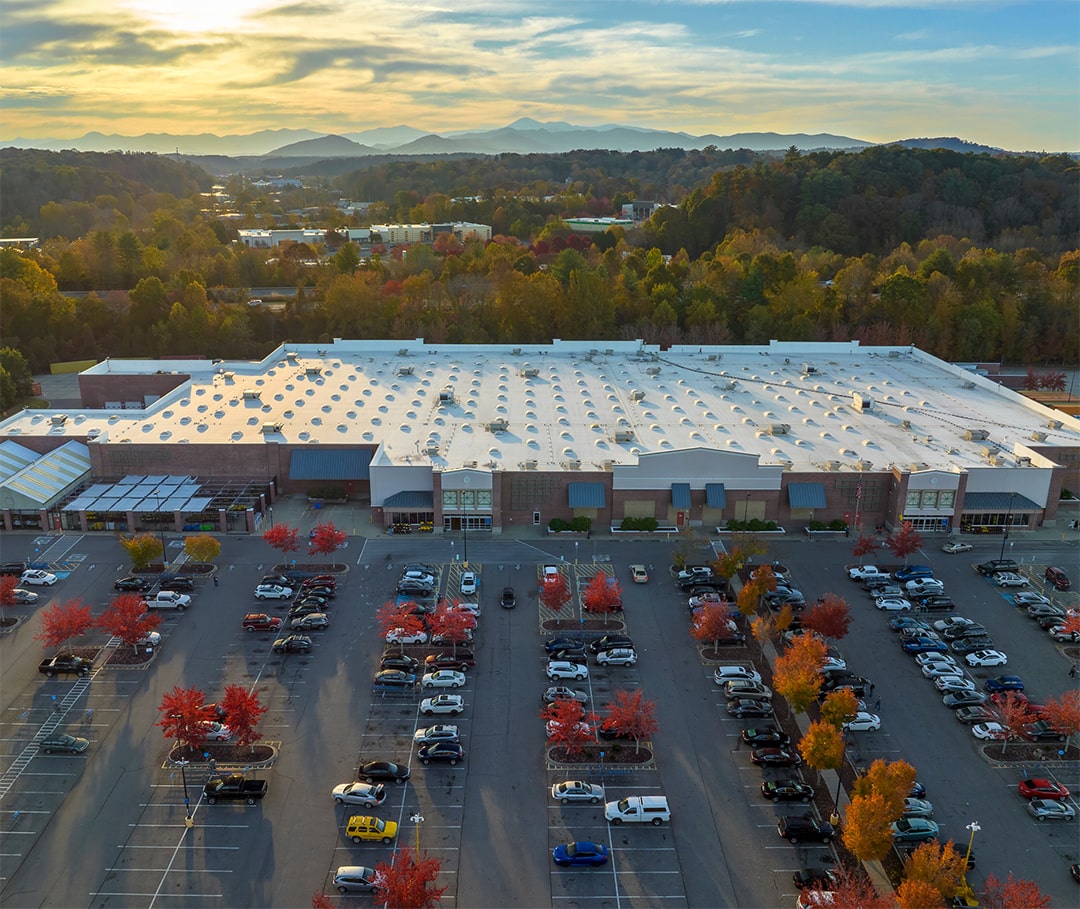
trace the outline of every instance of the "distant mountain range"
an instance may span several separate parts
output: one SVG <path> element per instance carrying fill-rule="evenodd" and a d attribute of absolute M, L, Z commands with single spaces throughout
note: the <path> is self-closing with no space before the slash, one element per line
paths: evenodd
<path fill-rule="evenodd" d="M 783 134 L 768 132 L 699 135 L 618 125 L 584 127 L 562 122 L 541 122 L 524 117 L 500 129 L 427 133 L 406 125 L 380 128 L 342 135 L 324 134 L 304 129 L 265 130 L 245 135 L 218 136 L 210 133 L 179 135 L 160 133 L 129 136 L 91 132 L 78 139 L 15 139 L 0 142 L 0 146 L 54 150 L 154 152 L 160 154 L 179 153 L 182 157 L 211 156 L 274 158 L 330 158 L 399 155 L 563 153 L 581 149 L 604 149 L 627 152 L 668 148 L 701 149 L 710 146 L 758 151 L 779 151 L 795 146 L 804 151 L 823 149 L 862 149 L 878 144 L 850 137 L 827 134 Z M 923 148 L 941 148 L 971 152 L 1002 152 L 995 148 L 954 138 L 898 140 L 895 144 Z"/>

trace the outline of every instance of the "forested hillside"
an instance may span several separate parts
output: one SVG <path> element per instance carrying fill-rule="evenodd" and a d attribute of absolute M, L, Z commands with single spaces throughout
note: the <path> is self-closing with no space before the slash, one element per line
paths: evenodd
<path fill-rule="evenodd" d="M 637 177 L 611 177 L 599 164 L 607 153 L 588 153 L 557 171 L 530 160 L 529 185 L 517 185 L 517 156 L 501 156 L 483 189 L 472 185 L 468 161 L 422 164 L 415 183 L 434 193 L 408 188 L 407 171 L 390 165 L 379 217 L 484 220 L 479 207 L 488 205 L 498 234 L 491 243 L 458 243 L 444 235 L 434 246 L 375 250 L 369 259 L 331 233 L 320 243 L 257 251 L 235 243 L 235 226 L 203 211 L 199 196 L 162 192 L 45 203 L 37 222 L 45 239 L 39 251 L 0 250 L 1 343 L 21 350 L 36 372 L 54 360 L 190 354 L 230 358 L 259 357 L 281 340 L 320 341 L 335 337 L 426 338 L 437 343 L 540 342 L 554 338 L 643 338 L 653 343 L 762 343 L 774 339 L 860 340 L 867 343 L 914 344 L 948 360 L 1075 364 L 1080 336 L 1080 253 L 1076 250 L 1078 171 L 1066 158 L 998 158 L 896 148 L 849 154 L 800 155 L 793 150 L 784 160 L 728 166 L 638 230 L 576 237 L 561 218 L 611 212 L 621 180 L 633 191 Z M 338 186 L 263 197 L 233 180 L 241 223 L 268 225 L 306 200 L 314 223 L 329 227 L 345 220 L 329 202 L 343 194 Z M 299 287 L 282 311 L 247 304 L 249 287 Z M 657 152 L 650 166 L 669 175 L 695 166 L 692 155 Z M 135 178 L 117 167 L 96 169 L 102 181 Z M 131 292 L 72 300 L 61 291 L 115 291 Z M 84 232 L 68 233 L 89 211 L 94 227 Z"/>

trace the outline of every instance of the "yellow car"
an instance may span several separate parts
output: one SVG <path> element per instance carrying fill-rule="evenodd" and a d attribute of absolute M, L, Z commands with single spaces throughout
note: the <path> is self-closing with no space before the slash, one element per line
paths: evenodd
<path fill-rule="evenodd" d="M 387 821 L 371 816 L 356 816 L 349 817 L 346 834 L 355 843 L 360 843 L 364 841 L 380 841 L 386 844 L 391 843 L 396 836 L 398 828 L 397 821 Z"/>
<path fill-rule="evenodd" d="M 630 565 L 630 572 L 634 583 L 644 584 L 648 582 L 648 575 L 645 566 L 640 564 Z"/>

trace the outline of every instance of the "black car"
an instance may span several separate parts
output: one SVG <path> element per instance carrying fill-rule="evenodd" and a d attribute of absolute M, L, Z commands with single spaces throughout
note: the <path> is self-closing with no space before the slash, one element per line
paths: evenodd
<path fill-rule="evenodd" d="M 736 646 L 745 644 L 747 639 L 746 635 L 742 632 L 732 632 L 729 636 L 701 642 L 709 646 L 717 645 L 722 646 Z"/>
<path fill-rule="evenodd" d="M 415 687 L 416 681 L 416 676 L 414 673 L 402 668 L 384 668 L 375 675 L 372 684 L 390 687 L 407 688 Z"/>
<path fill-rule="evenodd" d="M 275 640 L 271 648 L 274 653 L 307 653 L 311 651 L 312 647 L 312 642 L 311 638 L 303 635 L 291 635 Z"/>
<path fill-rule="evenodd" d="M 131 576 L 126 576 L 118 579 L 114 582 L 114 589 L 118 591 L 146 592 L 154 586 L 154 582 L 148 579 Z"/>
<path fill-rule="evenodd" d="M 777 825 L 777 830 L 780 836 L 792 843 L 807 842 L 819 842 L 826 843 L 831 840 L 835 832 L 832 825 L 823 821 L 817 821 L 810 813 L 802 816 L 781 817 Z"/>
<path fill-rule="evenodd" d="M 977 565 L 977 571 L 984 576 L 990 576 L 998 572 L 1019 572 L 1019 567 L 1016 561 L 1011 559 L 996 559 Z"/>
<path fill-rule="evenodd" d="M 1034 723 L 1024 726 L 1023 731 L 1024 736 L 1027 740 L 1041 742 L 1045 741 L 1064 742 L 1066 738 L 1065 734 L 1053 726 L 1045 720 L 1039 720 Z"/>
<path fill-rule="evenodd" d="M 728 702 L 727 711 L 730 715 L 742 718 L 746 717 L 763 718 L 768 718 L 773 716 L 772 706 L 767 702 L 748 699 L 733 699 Z"/>
<path fill-rule="evenodd" d="M 434 761 L 448 763 L 453 766 L 465 758 L 465 751 L 459 743 L 445 742 L 437 742 L 421 747 L 418 752 L 418 756 L 422 763 L 427 765 Z"/>
<path fill-rule="evenodd" d="M 300 590 L 301 596 L 318 596 L 327 599 L 334 599 L 336 596 L 336 589 L 325 586 L 313 585 L 315 586 L 302 586 Z"/>
<path fill-rule="evenodd" d="M 332 606 L 329 599 L 321 596 L 313 595 L 305 594 L 297 599 L 294 605 L 314 605 L 319 607 L 319 611 L 328 612 Z"/>
<path fill-rule="evenodd" d="M 321 613 L 326 612 L 322 604 L 306 602 L 300 602 L 291 607 L 288 613 L 290 619 L 305 615 L 316 613 Z"/>
<path fill-rule="evenodd" d="M 500 600 L 500 605 L 504 608 L 514 608 L 516 605 L 516 599 L 514 589 L 508 586 L 503 588 Z"/>
<path fill-rule="evenodd" d="M 584 649 L 562 649 L 548 652 L 548 660 L 563 661 L 574 663 L 586 663 L 586 653 Z"/>
<path fill-rule="evenodd" d="M 883 587 L 889 586 L 893 584 L 893 579 L 887 575 L 883 575 L 865 578 L 862 582 L 862 589 L 869 591 L 874 591 Z"/>
<path fill-rule="evenodd" d="M 391 654 L 386 654 L 381 658 L 380 665 L 380 670 L 403 670 L 414 674 L 420 666 L 419 660 L 402 653 L 393 653 Z"/>
<path fill-rule="evenodd" d="M 288 587 L 295 586 L 289 576 L 281 574 L 269 574 L 262 577 L 259 584 L 270 584 Z"/>
<path fill-rule="evenodd" d="M 942 699 L 943 703 L 947 708 L 955 710 L 960 708 L 978 706 L 984 703 L 987 699 L 986 695 L 979 692 L 967 691 L 960 691 L 946 693 Z"/>
<path fill-rule="evenodd" d="M 611 720 L 607 719 L 602 722 L 597 729 L 597 733 L 600 738 L 609 740 L 614 739 L 632 739 L 635 737 L 624 730 L 617 728 Z"/>
<path fill-rule="evenodd" d="M 835 871 L 825 868 L 814 868 L 806 867 L 793 873 L 793 884 L 798 889 L 817 888 L 823 890 L 832 890 L 837 884 L 837 876 Z"/>
<path fill-rule="evenodd" d="M 192 591 L 195 585 L 193 577 L 186 575 L 166 575 L 164 574 L 158 577 L 158 582 L 162 590 L 181 591 Z"/>
<path fill-rule="evenodd" d="M 634 646 L 633 641 L 629 636 L 617 634 L 609 634 L 589 643 L 588 648 L 593 654 L 614 649 L 632 648 Z"/>
<path fill-rule="evenodd" d="M 397 594 L 401 595 L 425 597 L 432 597 L 434 592 L 432 587 L 424 584 L 407 581 L 403 581 L 398 586 L 396 590 Z"/>
<path fill-rule="evenodd" d="M 847 670 L 826 670 L 824 673 L 823 689 L 830 691 L 842 687 L 863 687 L 868 688 L 870 685 L 870 681 L 864 677 L 858 675 Z"/>
<path fill-rule="evenodd" d="M 978 636 L 979 637 L 964 638 L 951 642 L 950 649 L 957 654 L 965 654 L 981 650 L 995 649 L 995 644 L 991 638 L 984 636 Z"/>
<path fill-rule="evenodd" d="M 558 636 L 544 642 L 544 648 L 546 652 L 550 653 L 562 650 L 581 650 L 584 646 L 582 639 L 566 636 Z"/>
<path fill-rule="evenodd" d="M 0 565 L 0 576 L 21 576 L 27 569 L 29 565 L 25 562 L 7 562 Z"/>
<path fill-rule="evenodd" d="M 693 577 L 685 579 L 679 582 L 680 589 L 684 591 L 688 591 L 698 587 L 714 589 L 718 592 L 725 592 L 728 586 L 728 582 L 726 578 L 718 575 L 697 575 Z"/>
<path fill-rule="evenodd" d="M 372 761 L 361 765 L 357 770 L 357 779 L 366 782 L 385 781 L 403 782 L 411 777 L 409 767 L 386 761 Z"/>
<path fill-rule="evenodd" d="M 791 778 L 775 781 L 763 781 L 760 788 L 763 796 L 774 802 L 785 801 L 794 801 L 809 802 L 814 798 L 814 788 L 798 780 Z"/>
<path fill-rule="evenodd" d="M 773 725 L 743 729 L 740 738 L 746 744 L 757 747 L 768 746 L 787 746 L 790 742 L 790 737 Z"/>
<path fill-rule="evenodd" d="M 943 632 L 943 636 L 946 640 L 951 641 L 973 637 L 988 636 L 988 631 L 983 625 L 976 623 L 969 624 L 955 625 L 947 629 Z"/>
<path fill-rule="evenodd" d="M 927 612 L 936 611 L 953 611 L 956 607 L 955 601 L 951 597 L 936 595 L 932 595 L 921 599 L 918 603 L 920 609 Z"/>

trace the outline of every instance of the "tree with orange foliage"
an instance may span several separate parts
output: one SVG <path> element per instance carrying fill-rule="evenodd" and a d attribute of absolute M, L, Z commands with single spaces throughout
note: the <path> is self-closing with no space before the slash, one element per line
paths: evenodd
<path fill-rule="evenodd" d="M 263 540 L 286 556 L 291 552 L 295 552 L 300 549 L 299 530 L 282 523 L 268 529 L 262 535 Z"/>
<path fill-rule="evenodd" d="M 545 706 L 540 715 L 545 722 L 551 724 L 548 737 L 551 744 L 563 747 L 569 756 L 581 753 L 585 744 L 595 738 L 588 724 L 597 718 L 591 714 L 586 718 L 583 706 L 579 701 L 565 699 L 561 699 L 552 702 Z"/>
<path fill-rule="evenodd" d="M 0 577 L 0 606 L 6 606 L 8 607 L 16 605 L 16 597 L 14 591 L 18 587 L 19 577 L 12 575 L 4 575 Z"/>
<path fill-rule="evenodd" d="M 865 556 L 875 553 L 878 547 L 878 541 L 874 536 L 863 534 L 858 537 L 852 549 L 852 555 L 859 559 Z"/>
<path fill-rule="evenodd" d="M 848 632 L 852 619 L 849 607 L 843 599 L 833 593 L 827 593 L 821 600 L 806 610 L 801 619 L 802 626 L 815 632 L 823 637 L 840 641 Z"/>
<path fill-rule="evenodd" d="M 908 565 L 908 557 L 919 550 L 923 544 L 923 538 L 914 528 L 910 521 L 905 521 L 900 528 L 890 535 L 887 541 L 889 548 L 896 557 L 904 559 L 904 565 Z"/>
<path fill-rule="evenodd" d="M 332 521 L 319 522 L 311 533 L 309 540 L 309 546 L 308 550 L 310 554 L 331 554 L 337 551 L 347 540 L 347 534 L 337 529 Z"/>
<path fill-rule="evenodd" d="M 821 715 L 823 720 L 839 730 L 843 729 L 844 724 L 857 714 L 859 707 L 859 700 L 850 688 L 840 688 L 828 693 L 821 704 Z"/>
<path fill-rule="evenodd" d="M 884 797 L 875 792 L 866 795 L 854 794 L 847 809 L 845 822 L 842 832 L 843 844 L 859 861 L 879 861 L 885 857 L 893 843 L 890 825 L 896 818 L 890 806 Z"/>
<path fill-rule="evenodd" d="M 916 769 L 905 761 L 888 762 L 877 758 L 866 772 L 857 778 L 853 792 L 858 795 L 878 794 L 884 799 L 890 815 L 889 822 L 899 819 L 903 815 L 904 799 L 908 796 L 916 778 Z"/>
<path fill-rule="evenodd" d="M 743 565 L 746 559 L 746 555 L 742 549 L 736 546 L 729 551 L 722 553 L 718 557 L 712 564 L 712 568 L 715 573 L 729 581 Z"/>
<path fill-rule="evenodd" d="M 841 730 L 827 722 L 813 721 L 797 746 L 805 764 L 817 770 L 839 770 L 842 764 L 844 749 L 843 734 Z"/>
<path fill-rule="evenodd" d="M 776 629 L 781 634 L 787 631 L 793 625 L 795 617 L 793 609 L 790 604 L 785 604 L 778 613 L 773 614 Z"/>
<path fill-rule="evenodd" d="M 901 909 L 945 909 L 946 904 L 945 899 L 941 894 L 932 884 L 920 879 L 906 879 L 901 882 L 896 891 L 897 906 Z"/>
<path fill-rule="evenodd" d="M 825 642 L 813 635 L 800 635 L 794 639 L 791 645 L 777 657 L 774 669 L 773 686 L 777 693 L 784 697 L 796 713 L 803 713 L 819 694 L 824 680 L 822 669 L 827 653 Z"/>
<path fill-rule="evenodd" d="M 691 635 L 698 641 L 704 643 L 712 641 L 714 654 L 718 653 L 720 641 L 730 640 L 734 636 L 735 630 L 727 602 L 718 603 L 706 603 L 694 612 L 691 625 Z"/>
<path fill-rule="evenodd" d="M 622 594 L 621 587 L 615 578 L 602 571 L 598 571 L 589 582 L 581 596 L 582 606 L 585 611 L 602 614 L 608 614 L 622 609 Z"/>
<path fill-rule="evenodd" d="M 739 592 L 736 600 L 740 613 L 746 616 L 751 616 L 756 612 L 762 599 L 768 591 L 775 589 L 777 581 L 770 567 L 763 566 L 742 588 Z"/>
<path fill-rule="evenodd" d="M 148 610 L 147 605 L 141 596 L 129 593 L 114 597 L 110 605 L 97 620 L 97 626 L 111 635 L 117 637 L 126 644 L 133 647 L 137 652 L 139 639 L 144 635 L 156 629 L 162 621 L 162 617 L 159 613 Z"/>
<path fill-rule="evenodd" d="M 1002 882 L 992 872 L 986 878 L 980 900 L 983 909 L 1047 909 L 1053 904 L 1050 896 L 1043 894 L 1037 885 L 1032 881 L 1014 878 L 1011 871 L 1006 881 Z"/>
<path fill-rule="evenodd" d="M 780 634 L 776 620 L 771 614 L 766 616 L 757 616 L 752 619 L 750 623 L 750 627 L 751 633 L 755 640 L 762 644 L 776 637 Z"/>
<path fill-rule="evenodd" d="M 561 571 L 550 577 L 546 577 L 541 581 L 539 593 L 540 602 L 548 609 L 559 613 L 570 599 L 570 593 L 565 576 Z"/>
<path fill-rule="evenodd" d="M 957 894 L 964 887 L 965 856 L 959 852 L 951 841 L 944 844 L 931 841 L 920 844 L 905 860 L 902 875 L 906 882 L 919 882 L 931 888 L 943 900 Z M 931 901 L 922 903 L 910 902 L 906 904 L 910 909 L 919 909 L 923 906 L 937 905 Z M 905 904 L 901 898 L 901 906 Z"/>
<path fill-rule="evenodd" d="M 60 604 L 55 604 L 41 614 L 41 630 L 33 638 L 40 641 L 48 648 L 54 648 L 58 651 L 73 638 L 80 637 L 96 625 L 88 605 L 83 604 L 81 599 L 76 598 Z"/>
<path fill-rule="evenodd" d="M 1069 738 L 1080 733 L 1080 690 L 1072 689 L 1056 697 L 1048 698 L 1045 702 L 1043 710 L 1043 716 L 1050 725 Z"/>
<path fill-rule="evenodd" d="M 163 558 L 164 550 L 161 540 L 158 535 L 151 533 L 144 533 L 127 537 L 121 537 L 120 542 L 127 553 L 135 569 L 144 569 L 155 559 Z"/>
<path fill-rule="evenodd" d="M 389 862 L 380 862 L 375 866 L 376 876 L 377 903 L 396 909 L 433 909 L 439 902 L 446 889 L 433 886 L 441 870 L 441 861 L 434 858 L 419 858 L 409 847 L 402 847 Z"/>
<path fill-rule="evenodd" d="M 615 692 L 615 700 L 606 704 L 607 716 L 603 723 L 605 729 L 613 729 L 619 733 L 633 737 L 635 741 L 635 753 L 639 752 L 641 740 L 650 740 L 658 731 L 658 723 L 655 716 L 655 702 L 646 700 L 640 688 L 633 691 L 619 690 Z"/>

